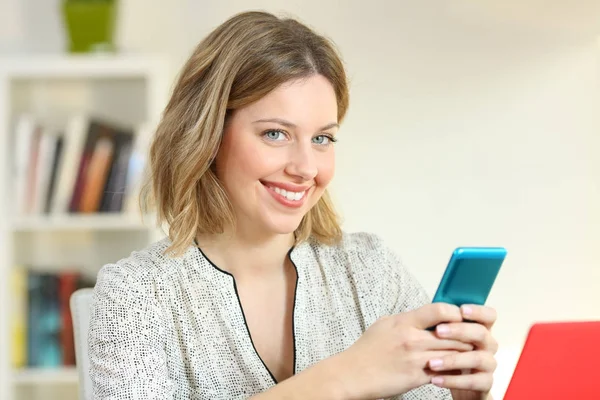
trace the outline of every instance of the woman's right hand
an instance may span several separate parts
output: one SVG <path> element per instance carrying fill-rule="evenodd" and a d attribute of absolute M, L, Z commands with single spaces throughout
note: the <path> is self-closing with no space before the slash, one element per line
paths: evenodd
<path fill-rule="evenodd" d="M 395 396 L 430 382 L 432 373 L 428 368 L 428 361 L 435 358 L 441 358 L 452 353 L 473 350 L 473 346 L 459 341 L 439 339 L 434 332 L 426 329 L 444 322 L 461 322 L 463 318 L 459 308 L 446 303 L 432 303 L 415 310 L 381 318 L 368 328 L 361 338 L 348 349 L 336 357 L 339 364 L 345 393 L 349 399 L 375 399 Z"/>

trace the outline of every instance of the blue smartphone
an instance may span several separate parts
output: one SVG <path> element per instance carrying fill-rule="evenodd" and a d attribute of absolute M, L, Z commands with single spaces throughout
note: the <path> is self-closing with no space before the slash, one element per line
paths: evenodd
<path fill-rule="evenodd" d="M 459 247 L 454 250 L 433 299 L 433 302 L 444 302 L 459 306 L 466 304 L 484 305 L 507 254 L 507 250 L 502 247 Z"/>

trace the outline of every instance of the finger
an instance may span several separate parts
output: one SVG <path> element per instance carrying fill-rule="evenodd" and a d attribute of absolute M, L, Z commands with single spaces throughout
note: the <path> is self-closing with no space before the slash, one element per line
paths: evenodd
<path fill-rule="evenodd" d="M 497 313 L 495 309 L 487 306 L 484 306 L 467 304 L 460 307 L 463 318 L 470 321 L 477 322 L 485 326 L 490 330 L 496 321 L 497 317 Z"/>
<path fill-rule="evenodd" d="M 460 351 L 471 351 L 475 348 L 473 344 L 453 339 L 440 339 L 432 332 L 421 330 L 413 330 L 411 334 L 404 334 L 402 338 L 399 341 L 404 348 L 409 351 L 417 351 L 419 352 L 435 350 Z"/>
<path fill-rule="evenodd" d="M 438 358 L 443 358 L 452 354 L 456 352 L 448 351 L 431 351 L 429 352 L 425 352 L 420 354 L 418 358 L 414 360 L 416 369 L 413 371 L 417 374 L 416 378 L 419 386 L 424 385 L 431 382 L 431 378 L 435 376 L 439 375 L 439 373 L 431 370 L 428 366 L 428 360 Z M 446 375 L 450 375 L 456 373 L 461 373 L 461 371 L 444 371 L 443 374 Z"/>
<path fill-rule="evenodd" d="M 436 339 L 426 344 L 427 348 L 422 350 L 450 350 L 462 352 L 469 352 L 474 350 L 474 346 L 470 343 L 463 342 L 458 340 L 442 339 L 437 339 Z"/>
<path fill-rule="evenodd" d="M 451 375 L 436 375 L 431 378 L 431 383 L 438 386 L 450 389 L 477 391 L 486 393 L 490 391 L 493 383 L 493 374 L 486 372 L 477 372 L 473 374 Z"/>
<path fill-rule="evenodd" d="M 429 364 L 431 360 L 438 359 L 444 359 L 452 355 L 457 354 L 457 351 L 445 350 L 439 350 L 437 351 L 428 351 L 424 352 L 419 356 L 419 360 L 418 365 L 422 368 L 426 370 L 431 376 L 438 375 L 440 373 L 435 372 L 429 368 Z M 444 372 L 446 374 L 452 373 L 452 371 Z"/>
<path fill-rule="evenodd" d="M 444 322 L 458 322 L 463 320 L 462 314 L 458 306 L 445 303 L 432 303 L 422 306 L 421 308 L 411 311 L 411 317 L 413 320 L 413 326 L 419 329 L 426 329 Z"/>
<path fill-rule="evenodd" d="M 460 323 L 441 324 L 436 327 L 436 335 L 442 339 L 451 339 L 474 344 L 476 348 L 488 351 L 495 354 L 498 349 L 498 345 L 496 341 L 492 336 L 490 331 L 484 326 L 478 323 L 461 322 Z"/>
<path fill-rule="evenodd" d="M 484 351 L 473 351 L 471 352 L 466 352 L 450 354 L 440 358 L 434 358 L 429 361 L 428 366 L 431 370 L 437 372 L 469 369 L 493 373 L 497 367 L 497 363 L 492 353 Z"/>
<path fill-rule="evenodd" d="M 474 350 L 475 346 L 471 343 L 466 342 L 454 339 L 448 339 L 440 338 L 433 332 L 426 331 L 422 331 L 422 336 L 421 342 L 424 346 L 419 350 L 442 350 L 465 351 L 470 351 Z"/>

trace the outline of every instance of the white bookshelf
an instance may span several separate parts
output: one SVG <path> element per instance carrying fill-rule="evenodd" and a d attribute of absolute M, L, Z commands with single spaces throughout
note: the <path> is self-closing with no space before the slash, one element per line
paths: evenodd
<path fill-rule="evenodd" d="M 88 79 L 99 78 L 115 78 L 120 79 L 130 77 L 140 77 L 154 79 L 163 72 L 164 64 L 161 58 L 149 56 L 121 55 L 117 56 L 101 54 L 97 55 L 66 55 L 59 54 L 53 55 L 15 57 L 2 60 L 2 69 L 8 73 L 11 78 L 35 79 L 80 78 Z M 161 100 L 148 97 L 148 103 L 157 102 L 156 106 L 160 107 Z"/>
<path fill-rule="evenodd" d="M 18 385 L 45 384 L 59 385 L 68 384 L 72 385 L 78 383 L 78 373 L 76 368 L 70 367 L 64 367 L 62 368 L 53 369 L 35 368 L 31 368 L 20 371 L 14 371 L 12 377 L 14 384 Z"/>
<path fill-rule="evenodd" d="M 60 125 L 69 113 L 83 112 L 106 116 L 133 125 L 144 123 L 154 127 L 168 99 L 171 80 L 165 60 L 155 56 L 123 55 L 29 55 L 20 57 L 0 58 L 0 192 L 0 309 L 0 400 L 35 400 L 30 393 L 40 392 L 44 398 L 52 398 L 48 390 L 60 386 L 60 399 L 77 400 L 77 370 L 71 367 L 13 369 L 9 355 L 11 342 L 10 299 L 10 271 L 18 265 L 40 264 L 39 268 L 52 268 L 66 263 L 75 264 L 79 262 L 88 274 L 93 274 L 106 262 L 115 261 L 141 246 L 157 239 L 161 234 L 154 226 L 151 218 L 143 219 L 135 213 L 62 214 L 54 215 L 15 216 L 12 192 L 11 160 L 13 151 L 14 119 L 19 113 L 28 112 L 41 117 L 50 124 Z M 19 396 L 19 392 L 28 394 Z"/>
<path fill-rule="evenodd" d="M 16 218 L 12 223 L 12 229 L 16 232 L 31 232 L 54 231 L 54 232 L 83 230 L 100 231 L 111 231 L 116 230 L 123 231 L 127 230 L 134 231 L 147 229 L 147 225 L 140 217 L 132 215 L 124 215 L 120 213 L 112 213 L 105 215 L 84 215 L 80 216 L 64 215 L 41 217 L 37 216 Z"/>

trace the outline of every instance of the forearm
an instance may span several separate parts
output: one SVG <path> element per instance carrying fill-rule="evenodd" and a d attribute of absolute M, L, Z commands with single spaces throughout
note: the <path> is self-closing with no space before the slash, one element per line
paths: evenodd
<path fill-rule="evenodd" d="M 339 356 L 334 356 L 318 363 L 304 371 L 278 384 L 269 390 L 255 396 L 251 397 L 251 400 L 294 400 L 298 399 L 331 400 L 347 400 L 350 398 L 346 392 L 344 387 L 341 369 L 342 364 L 339 360 Z"/>

